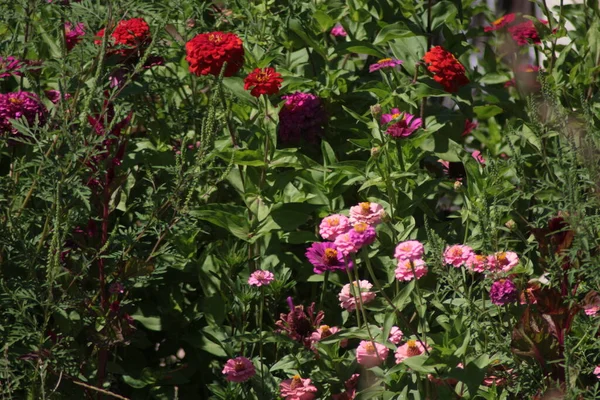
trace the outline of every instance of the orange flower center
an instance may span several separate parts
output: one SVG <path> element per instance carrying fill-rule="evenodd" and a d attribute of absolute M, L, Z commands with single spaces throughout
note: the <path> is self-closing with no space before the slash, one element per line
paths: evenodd
<path fill-rule="evenodd" d="M 221 35 L 215 34 L 213 33 L 208 36 L 208 39 L 210 42 L 218 44 L 219 43 L 223 40 L 222 39 Z"/>
<path fill-rule="evenodd" d="M 238 372 L 242 371 L 246 368 L 244 363 L 241 361 L 235 361 L 234 366 L 235 371 Z"/>
<path fill-rule="evenodd" d="M 370 202 L 362 202 L 359 204 L 361 208 L 361 212 L 364 214 L 368 214 L 371 212 L 370 207 Z"/>
<path fill-rule="evenodd" d="M 354 225 L 354 230 L 359 233 L 363 233 L 367 229 L 369 225 L 363 222 L 360 222 Z"/>
<path fill-rule="evenodd" d="M 331 226 L 338 226 L 340 221 L 338 217 L 332 217 L 328 219 L 328 224 Z"/>
<path fill-rule="evenodd" d="M 22 99 L 14 98 L 9 98 L 9 102 L 11 102 L 13 104 L 22 104 L 23 102 L 23 100 Z"/>
<path fill-rule="evenodd" d="M 327 264 L 332 264 L 336 262 L 337 262 L 337 258 L 338 254 L 337 250 L 336 250 L 332 248 L 326 248 L 324 252 L 323 259 Z"/>
<path fill-rule="evenodd" d="M 461 257 L 463 253 L 462 249 L 457 247 L 454 247 L 451 252 L 452 256 L 457 257 Z"/>
<path fill-rule="evenodd" d="M 270 76 L 267 72 L 263 71 L 260 72 L 256 74 L 256 81 L 261 82 L 266 82 L 268 81 Z"/>
<path fill-rule="evenodd" d="M 330 336 L 332 333 L 329 326 L 327 325 L 322 325 L 319 329 L 321 333 L 321 338 L 324 338 Z"/>
<path fill-rule="evenodd" d="M 381 64 L 386 63 L 392 61 L 392 59 L 390 58 L 383 58 L 385 59 L 381 59 L 376 63 Z"/>
<path fill-rule="evenodd" d="M 508 260 L 505 252 L 502 252 L 496 255 L 496 260 L 497 260 L 499 264 L 504 265 L 508 264 Z"/>
<path fill-rule="evenodd" d="M 501 17 L 493 22 L 492 21 L 492 25 L 496 26 L 501 24 L 504 20 L 505 16 Z"/>
<path fill-rule="evenodd" d="M 373 354 L 374 353 L 376 349 L 373 343 L 371 342 L 370 342 L 365 345 L 365 347 L 366 351 L 371 354 Z"/>
<path fill-rule="evenodd" d="M 290 386 L 291 389 L 295 389 L 303 386 L 302 380 L 300 375 L 296 374 L 292 379 Z"/>
<path fill-rule="evenodd" d="M 408 340 L 407 343 L 408 346 L 407 353 L 408 356 L 414 356 L 422 354 L 415 340 Z"/>

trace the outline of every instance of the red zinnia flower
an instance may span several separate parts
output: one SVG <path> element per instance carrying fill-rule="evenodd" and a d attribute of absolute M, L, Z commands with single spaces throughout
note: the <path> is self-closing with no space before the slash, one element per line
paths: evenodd
<path fill-rule="evenodd" d="M 541 43 L 541 40 L 534 24 L 530 19 L 526 21 L 511 27 L 507 29 L 511 36 L 519 46 L 526 45 L 530 43 L 537 44 Z M 547 21 L 539 21 L 542 23 L 547 23 Z"/>
<path fill-rule="evenodd" d="M 109 53 L 122 55 L 123 56 L 129 56 L 133 54 L 138 50 L 148 45 L 151 40 L 151 35 L 149 26 L 143 18 L 134 18 L 132 19 L 119 21 L 114 31 L 110 34 L 108 40 L 109 40 L 108 47 L 118 46 L 118 49 L 110 49 Z M 96 45 L 100 45 L 106 29 L 102 28 L 96 35 L 97 40 L 93 41 Z"/>
<path fill-rule="evenodd" d="M 251 96 L 258 97 L 262 94 L 272 95 L 278 92 L 281 86 L 282 81 L 281 74 L 277 73 L 274 68 L 267 67 L 263 69 L 257 68 L 246 77 L 244 81 L 244 90 L 248 90 L 251 89 Z"/>
<path fill-rule="evenodd" d="M 452 93 L 457 92 L 459 88 L 469 83 L 469 79 L 465 76 L 465 67 L 457 60 L 453 54 L 444 49 L 440 46 L 435 46 L 424 55 L 423 59 L 427 65 L 428 70 L 433 74 L 434 80 L 442 85 L 446 91 Z"/>
<path fill-rule="evenodd" d="M 484 30 L 486 32 L 495 31 L 500 29 L 511 23 L 515 20 L 515 15 L 514 13 L 510 13 L 492 22 L 492 26 L 485 27 Z"/>
<path fill-rule="evenodd" d="M 199 34 L 186 43 L 187 60 L 189 64 L 189 71 L 197 75 L 206 75 L 210 74 L 216 76 L 220 74 L 223 64 L 227 61 L 227 66 L 224 72 L 224 76 L 228 77 L 233 75 L 241 69 L 244 59 L 244 51 L 241 39 L 233 33 L 215 32 Z"/>

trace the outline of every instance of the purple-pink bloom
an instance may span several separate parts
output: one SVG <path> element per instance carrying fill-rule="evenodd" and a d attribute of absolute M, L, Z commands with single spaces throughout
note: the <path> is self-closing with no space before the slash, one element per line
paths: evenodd
<path fill-rule="evenodd" d="M 21 69 L 25 66 L 22 62 L 12 56 L 5 57 L 0 57 L 0 79 L 13 75 L 18 76 L 23 76 Z"/>
<path fill-rule="evenodd" d="M 313 333 L 321 323 L 324 318 L 324 311 L 318 311 L 315 315 L 315 302 L 311 303 L 306 312 L 304 310 L 304 306 L 294 306 L 291 296 L 286 299 L 291 311 L 287 314 L 280 314 L 280 319 L 275 324 L 278 328 L 277 332 L 281 333 L 285 332 L 291 339 L 303 344 L 307 348 L 311 348 L 313 343 L 311 338 Z"/>
<path fill-rule="evenodd" d="M 346 37 L 347 35 L 347 33 L 342 25 L 338 23 L 332 28 L 331 32 L 330 32 L 332 36 L 341 37 Z"/>
<path fill-rule="evenodd" d="M 71 95 L 67 93 L 63 96 L 62 97 L 60 91 L 52 89 L 48 90 L 47 89 L 44 93 L 49 100 L 54 104 L 57 104 L 61 99 L 64 100 L 71 98 Z"/>
<path fill-rule="evenodd" d="M 389 334 L 388 340 L 393 343 L 397 345 L 400 343 L 403 337 L 403 332 L 396 326 L 392 326 L 392 327 Z"/>
<path fill-rule="evenodd" d="M 77 23 L 74 25 L 69 22 L 65 22 L 64 28 L 65 30 L 65 38 L 67 50 L 70 51 L 76 44 L 80 42 L 85 34 L 85 25 L 82 23 Z"/>
<path fill-rule="evenodd" d="M 338 235 L 345 233 L 350 229 L 350 225 L 349 220 L 346 216 L 339 214 L 334 214 L 324 218 L 320 223 L 319 232 L 322 238 L 326 240 L 334 241 Z"/>
<path fill-rule="evenodd" d="M 408 113 L 402 112 L 398 108 L 393 108 L 390 114 L 383 114 L 380 120 L 382 125 L 388 125 L 386 133 L 395 138 L 404 137 L 408 137 L 414 132 L 422 126 L 422 119 Z"/>
<path fill-rule="evenodd" d="M 376 293 L 370 291 L 373 286 L 371 283 L 365 280 L 351 282 L 353 284 L 345 284 L 338 296 L 341 307 L 350 312 L 354 311 L 358 307 L 360 307 L 360 303 L 366 304 L 375 299 Z M 359 296 L 360 293 L 360 300 Z"/>
<path fill-rule="evenodd" d="M 486 160 L 482 156 L 480 151 L 476 150 L 471 154 L 472 156 L 477 162 L 483 166 L 485 166 L 485 164 Z"/>
<path fill-rule="evenodd" d="M 256 287 L 266 286 L 270 285 L 274 279 L 274 275 L 272 272 L 264 270 L 255 270 L 250 276 L 248 280 L 248 284 L 252 286 L 258 286 Z"/>
<path fill-rule="evenodd" d="M 584 300 L 585 302 L 583 307 L 584 313 L 589 316 L 593 316 L 597 315 L 600 310 L 600 296 L 597 292 L 593 291 L 587 294 Z"/>
<path fill-rule="evenodd" d="M 385 212 L 383 208 L 380 204 L 369 202 L 362 202 L 357 205 L 350 208 L 350 223 L 355 224 L 358 222 L 363 222 L 369 225 L 374 226 L 380 223 L 383 216 L 384 216 Z"/>
<path fill-rule="evenodd" d="M 417 280 L 426 275 L 428 271 L 428 269 L 425 263 L 422 259 L 410 260 L 407 259 L 399 261 L 395 270 L 395 275 L 398 280 L 408 281 L 412 280 L 416 278 Z"/>
<path fill-rule="evenodd" d="M 337 249 L 344 257 L 348 257 L 351 254 L 356 253 L 359 249 L 356 242 L 351 238 L 349 233 L 343 233 L 345 234 L 338 235 L 335 240 L 334 244 Z"/>
<path fill-rule="evenodd" d="M 390 58 L 384 58 L 386 59 L 382 59 L 375 63 L 370 65 L 369 70 L 370 72 L 374 72 L 383 68 L 392 68 L 402 64 L 404 62 L 401 60 Z"/>
<path fill-rule="evenodd" d="M 37 120 L 41 126 L 45 121 L 45 108 L 36 94 L 28 92 L 11 92 L 13 93 L 0 94 L 0 134 L 12 133 L 14 135 L 18 135 L 18 130 L 12 126 L 9 119 L 16 119 L 25 118 L 30 126 L 34 124 Z"/>
<path fill-rule="evenodd" d="M 514 283 L 509 279 L 500 279 L 493 283 L 490 289 L 490 298 L 492 302 L 497 305 L 505 305 L 517 301 L 518 294 L 517 289 Z"/>
<path fill-rule="evenodd" d="M 416 240 L 412 240 L 399 243 L 395 249 L 394 257 L 398 260 L 414 260 L 421 259 L 424 253 L 424 249 L 423 244 Z"/>
<path fill-rule="evenodd" d="M 237 383 L 246 381 L 254 376 L 256 372 L 254 366 L 250 360 L 244 357 L 238 357 L 233 359 L 229 359 L 225 364 L 222 372 L 227 380 L 233 382 L 237 382 Z"/>
<path fill-rule="evenodd" d="M 466 265 L 469 259 L 473 254 L 473 250 L 469 246 L 463 245 L 454 245 L 447 247 L 444 253 L 444 260 L 446 264 L 450 264 L 457 268 L 463 265 Z"/>
<path fill-rule="evenodd" d="M 353 265 L 349 260 L 347 266 L 345 261 L 343 252 L 339 249 L 335 243 L 327 242 L 314 242 L 307 250 L 305 254 L 309 261 L 314 266 L 313 271 L 318 274 L 320 274 L 326 271 L 343 270 L 347 267 L 352 269 Z"/>
<path fill-rule="evenodd" d="M 371 244 L 375 241 L 376 235 L 375 229 L 371 226 L 363 222 L 359 222 L 354 224 L 352 228 L 348 232 L 349 239 L 353 242 L 355 247 L 359 249 L 363 247 Z"/>
<path fill-rule="evenodd" d="M 282 97 L 285 101 L 279 113 L 279 138 L 284 143 L 297 143 L 303 140 L 310 142 L 316 142 L 322 133 L 327 122 L 327 116 L 321 100 L 318 96 L 308 93 L 297 92 Z"/>
<path fill-rule="evenodd" d="M 293 378 L 285 380 L 280 383 L 280 396 L 284 398 L 284 400 L 313 400 L 316 396 L 318 390 L 315 386 L 311 384 L 311 379 L 304 379 L 299 375 L 295 375 Z"/>
<path fill-rule="evenodd" d="M 371 368 L 382 364 L 386 359 L 390 350 L 384 345 L 368 340 L 364 340 L 366 341 L 361 341 L 356 351 L 356 357 L 357 363 L 367 368 Z"/>

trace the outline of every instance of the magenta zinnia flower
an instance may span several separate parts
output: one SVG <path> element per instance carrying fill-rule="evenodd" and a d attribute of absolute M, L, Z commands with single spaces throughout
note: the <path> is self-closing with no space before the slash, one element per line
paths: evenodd
<path fill-rule="evenodd" d="M 471 154 L 474 159 L 480 164 L 485 167 L 485 163 L 486 161 L 483 157 L 480 151 L 477 150 L 472 153 Z"/>
<path fill-rule="evenodd" d="M 375 229 L 371 226 L 363 222 L 359 222 L 354 224 L 352 228 L 348 233 L 349 238 L 359 250 L 361 247 L 372 244 L 375 241 L 376 235 Z"/>
<path fill-rule="evenodd" d="M 274 275 L 272 272 L 264 270 L 258 270 L 253 272 L 250 276 L 248 280 L 248 284 L 254 286 L 260 287 L 261 286 L 268 286 L 274 279 Z"/>
<path fill-rule="evenodd" d="M 342 37 L 346 37 L 347 35 L 347 33 L 342 25 L 338 23 L 332 28 L 331 32 L 330 32 L 332 36 Z"/>
<path fill-rule="evenodd" d="M 67 50 L 71 50 L 76 44 L 80 42 L 85 34 L 85 25 L 82 23 L 77 23 L 74 25 L 69 22 L 65 22 L 65 37 Z"/>
<path fill-rule="evenodd" d="M 279 113 L 279 138 L 284 143 L 297 143 L 303 140 L 310 142 L 316 142 L 319 137 L 322 133 L 327 122 L 327 116 L 321 100 L 318 96 L 308 93 L 297 92 L 282 97 L 285 101 Z"/>
<path fill-rule="evenodd" d="M 381 125 L 388 125 L 386 133 L 395 138 L 408 137 L 414 132 L 422 126 L 422 119 L 411 114 L 402 112 L 399 109 L 395 108 L 391 110 L 392 114 L 383 114 L 381 118 Z"/>
<path fill-rule="evenodd" d="M 251 361 L 244 357 L 238 357 L 233 359 L 229 359 L 226 363 L 222 371 L 228 381 L 237 382 L 237 383 L 246 381 L 251 378 L 255 375 L 255 368 Z"/>
<path fill-rule="evenodd" d="M 25 118 L 30 126 L 34 124 L 37 120 L 41 126 L 45 121 L 45 108 L 39 99 L 37 95 L 27 92 L 12 92 L 14 93 L 0 94 L 0 134 L 11 133 L 16 136 L 18 132 L 10 123 L 9 119 L 16 119 Z"/>
<path fill-rule="evenodd" d="M 358 307 L 360 307 L 360 303 L 362 300 L 362 304 L 366 304 L 375 299 L 376 293 L 370 291 L 373 286 L 371 283 L 365 280 L 351 282 L 353 287 L 349 284 L 344 285 L 338 297 L 340 302 L 340 306 L 350 312 L 354 311 Z M 360 293 L 360 301 L 358 296 Z"/>
<path fill-rule="evenodd" d="M 517 288 L 511 280 L 507 279 L 501 279 L 494 282 L 490 289 L 490 298 L 492 302 L 497 305 L 505 305 L 517 301 Z"/>
<path fill-rule="evenodd" d="M 473 250 L 469 246 L 463 245 L 454 245 L 447 247 L 444 253 L 444 260 L 446 264 L 450 264 L 457 268 L 461 266 L 466 264 L 469 259 L 473 254 Z"/>
<path fill-rule="evenodd" d="M 343 253 L 336 245 L 335 243 L 327 242 L 314 242 L 305 254 L 309 261 L 314 266 L 313 271 L 318 274 L 320 274 L 326 271 L 343 270 L 347 267 L 351 269 L 353 265 L 350 261 L 346 264 Z"/>
<path fill-rule="evenodd" d="M 412 280 L 416 278 L 417 280 L 426 275 L 428 271 L 428 269 L 425 263 L 422 259 L 417 259 L 415 260 L 401 260 L 399 261 L 395 270 L 395 275 L 398 280 L 408 281 Z"/>
<path fill-rule="evenodd" d="M 370 72 L 374 72 L 383 68 L 392 68 L 402 64 L 404 62 L 401 60 L 390 58 L 380 59 L 377 63 L 370 65 L 369 70 Z"/>
<path fill-rule="evenodd" d="M 359 222 L 363 222 L 369 225 L 374 226 L 380 223 L 383 216 L 385 212 L 383 208 L 380 204 L 369 202 L 362 202 L 357 205 L 350 208 L 350 223 L 355 224 Z"/>
<path fill-rule="evenodd" d="M 424 253 L 424 249 L 423 244 L 416 240 L 412 240 L 399 243 L 395 249 L 394 257 L 398 260 L 416 260 L 422 258 Z"/>
<path fill-rule="evenodd" d="M 327 240 L 334 241 L 338 235 L 345 233 L 349 230 L 350 226 L 348 218 L 346 216 L 339 214 L 334 214 L 324 218 L 321 222 L 319 228 L 320 228 L 319 232 L 323 239 Z"/>
<path fill-rule="evenodd" d="M 299 375 L 295 375 L 293 378 L 285 380 L 280 383 L 280 396 L 284 398 L 284 400 L 313 400 L 315 397 L 318 390 L 314 385 L 311 385 L 311 379 L 304 379 Z"/>
<path fill-rule="evenodd" d="M 389 350 L 387 347 L 381 344 L 369 340 L 367 341 L 361 341 L 356 351 L 356 357 L 357 363 L 367 368 L 371 368 L 382 364 L 386 360 Z"/>
<path fill-rule="evenodd" d="M 407 358 L 423 354 L 425 351 L 425 346 L 419 342 L 415 340 L 408 340 L 405 344 L 399 347 L 395 352 L 396 364 L 403 362 Z M 429 346 L 427 346 L 427 350 L 431 350 Z"/>
<path fill-rule="evenodd" d="M 13 75 L 18 76 L 23 76 L 21 69 L 25 66 L 22 62 L 12 56 L 5 57 L 0 57 L 0 79 Z"/>

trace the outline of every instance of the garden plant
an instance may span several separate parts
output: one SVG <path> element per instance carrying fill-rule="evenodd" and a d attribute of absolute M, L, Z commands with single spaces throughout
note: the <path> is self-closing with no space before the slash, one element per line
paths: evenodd
<path fill-rule="evenodd" d="M 519 10 L 501 9 L 501 2 L 472 0 L 3 0 L 0 9 L 0 399 L 255 399 L 259 400 L 368 399 L 600 399 L 600 10 L 597 0 L 573 2 L 525 1 Z"/>

